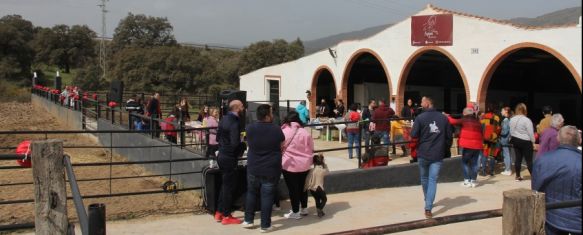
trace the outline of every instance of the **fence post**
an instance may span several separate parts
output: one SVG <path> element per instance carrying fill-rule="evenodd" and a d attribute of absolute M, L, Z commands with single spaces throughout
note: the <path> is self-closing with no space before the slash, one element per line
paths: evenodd
<path fill-rule="evenodd" d="M 362 160 L 362 140 L 363 130 L 362 132 L 364 125 L 363 126 L 361 122 L 358 122 L 358 132 L 359 130 L 358 139 L 358 149 L 357 154 L 358 160 L 358 164 L 357 168 L 361 168 Z M 366 152 L 367 150 L 365 147 L 364 151 Z"/>
<path fill-rule="evenodd" d="M 34 183 L 35 215 L 35 234 L 67 234 L 67 228 L 68 224 L 67 215 L 67 205 L 66 201 L 67 197 L 65 179 L 65 169 L 63 159 L 63 140 L 47 140 L 43 141 L 32 141 L 32 167 Z"/>
<path fill-rule="evenodd" d="M 101 118 L 100 107 L 99 102 L 97 99 L 95 102 L 96 111 L 97 119 Z"/>
<path fill-rule="evenodd" d="M 89 219 L 89 229 L 88 234 L 91 235 L 105 235 L 106 233 L 106 224 L 105 220 L 106 216 L 106 208 L 105 204 L 100 203 L 96 203 L 88 206 L 89 211 L 88 215 Z"/>
<path fill-rule="evenodd" d="M 86 111 L 84 107 L 84 100 L 82 99 L 80 99 L 79 102 L 80 109 L 82 117 L 82 130 L 86 130 Z"/>
<path fill-rule="evenodd" d="M 503 227 L 503 235 L 526 234 L 545 234 L 544 223 L 545 225 L 545 215 L 546 211 L 545 206 L 545 194 L 527 189 L 522 188 L 520 189 L 516 189 L 503 192 L 503 206 L 502 211 L 503 215 L 502 219 Z"/>
<path fill-rule="evenodd" d="M 184 148 L 185 146 L 185 129 L 184 131 L 185 124 L 184 120 L 180 119 L 179 123 L 180 127 L 180 142 L 181 148 Z"/>

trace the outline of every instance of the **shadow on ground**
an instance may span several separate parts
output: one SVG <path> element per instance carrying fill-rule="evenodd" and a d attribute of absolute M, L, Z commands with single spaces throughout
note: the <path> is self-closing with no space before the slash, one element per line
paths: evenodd
<path fill-rule="evenodd" d="M 307 216 L 303 216 L 302 219 L 297 220 L 295 219 L 287 219 L 283 217 L 283 214 L 287 213 L 287 210 L 282 210 L 285 212 L 279 213 L 282 215 L 273 215 L 272 218 L 273 219 L 272 224 L 278 231 L 293 227 L 297 227 L 308 226 L 319 223 L 321 221 L 332 219 L 336 213 L 347 210 L 351 208 L 349 202 L 333 202 L 326 205 L 324 209 L 325 215 L 321 219 L 315 215 L 316 211 L 315 207 L 308 207 L 310 214 Z"/>
<path fill-rule="evenodd" d="M 468 204 L 477 202 L 477 200 L 472 198 L 468 196 L 459 196 L 455 198 L 453 198 L 453 199 L 449 197 L 442 199 L 434 204 L 434 207 L 439 207 L 439 209 L 438 210 L 433 212 L 433 216 L 438 215 L 446 212 L 454 208 L 463 206 Z"/>

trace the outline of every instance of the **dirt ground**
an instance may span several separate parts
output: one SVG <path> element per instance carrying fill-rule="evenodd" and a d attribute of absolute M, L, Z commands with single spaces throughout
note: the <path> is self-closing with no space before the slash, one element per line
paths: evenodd
<path fill-rule="evenodd" d="M 105 203 L 108 220 L 135 218 L 150 215 L 185 213 L 191 212 L 200 213 L 201 200 L 198 192 L 189 191 L 176 194 L 157 194 L 91 199 L 84 199 L 85 207 L 93 203 Z M 0 130 L 4 131 L 13 130 L 66 130 L 54 118 L 35 111 L 30 103 L 0 103 Z M 79 182 L 79 187 L 82 195 L 92 195 L 114 193 L 149 191 L 160 190 L 161 184 L 167 180 L 165 177 L 113 180 Z M 6 185 L 15 183 L 32 182 L 32 169 L 19 169 L 11 170 L 1 169 L 0 174 L 0 201 L 30 199 L 34 198 L 32 185 Z M 46 135 L 0 135 L 0 147 L 16 147 L 22 140 L 58 139 L 62 139 L 65 145 L 90 145 L 95 146 L 99 145 L 94 139 L 88 136 L 77 134 Z M 77 179 L 109 177 L 111 172 L 111 176 L 127 176 L 150 175 L 151 173 L 138 166 L 131 166 L 78 167 L 74 169 Z M 15 224 L 34 222 L 33 203 L 0 205 L 0 225 Z M 106 149 L 64 149 L 70 155 L 73 163 L 124 161 L 124 158 L 116 155 L 112 156 Z M 68 217 L 76 222 L 76 213 L 72 200 L 68 200 Z M 16 161 L 0 161 L 0 166 L 17 166 Z M 14 150 L 0 149 L 0 153 L 13 153 Z"/>

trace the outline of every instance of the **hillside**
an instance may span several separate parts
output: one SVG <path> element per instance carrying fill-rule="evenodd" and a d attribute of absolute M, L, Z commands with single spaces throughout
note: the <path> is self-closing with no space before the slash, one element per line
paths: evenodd
<path fill-rule="evenodd" d="M 326 37 L 304 42 L 305 51 L 305 55 L 308 55 L 335 45 L 344 40 L 350 40 L 363 39 L 371 36 L 391 26 L 393 24 L 387 24 L 363 29 L 361 30 L 342 33 Z M 530 26 L 558 25 L 565 24 L 577 23 L 581 14 L 581 7 L 572 7 L 556 11 L 533 18 L 526 18 L 524 17 L 508 19 L 513 23 Z"/>
<path fill-rule="evenodd" d="M 391 26 L 393 24 L 387 24 L 385 25 L 381 25 L 363 29 L 361 30 L 343 33 L 333 35 L 326 37 L 308 41 L 304 41 L 305 54 L 307 55 L 335 45 L 340 42 L 344 40 L 348 40 L 361 39 L 369 37 Z"/>
<path fill-rule="evenodd" d="M 578 22 L 581 15 L 581 7 L 571 7 L 573 8 L 568 8 L 543 15 L 533 18 L 528 18 L 522 17 L 509 19 L 509 21 L 518 24 L 532 26 L 558 25 L 569 24 Z"/>

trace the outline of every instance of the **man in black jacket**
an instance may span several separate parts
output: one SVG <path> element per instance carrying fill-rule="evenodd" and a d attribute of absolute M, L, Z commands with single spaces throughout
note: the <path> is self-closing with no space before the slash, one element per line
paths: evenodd
<path fill-rule="evenodd" d="M 425 214 L 426 218 L 432 218 L 432 208 L 436 192 L 437 180 L 447 144 L 452 138 L 452 132 L 447 117 L 433 108 L 433 100 L 429 97 L 423 97 L 422 100 L 423 113 L 419 115 L 415 118 L 411 133 L 411 138 L 418 138 L 417 152 L 418 163 L 420 172 L 420 179 L 424 195 L 425 203 Z"/>
<path fill-rule="evenodd" d="M 231 210 L 236 180 L 236 170 L 238 159 L 243 153 L 245 146 L 242 144 L 240 136 L 240 123 L 239 119 L 244 113 L 245 108 L 243 104 L 240 100 L 234 100 L 229 103 L 229 112 L 223 116 L 218 125 L 217 139 L 219 146 L 218 164 L 222 174 L 222 186 L 219 198 L 218 209 L 215 213 L 215 220 L 225 225 L 230 224 L 240 224 L 242 220 L 232 217 Z"/>

